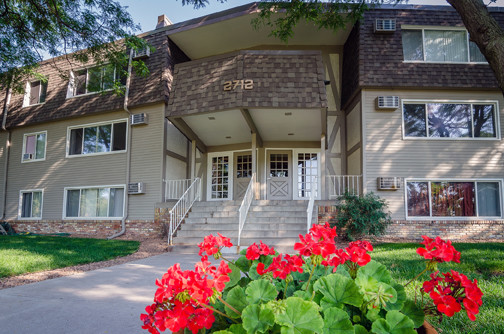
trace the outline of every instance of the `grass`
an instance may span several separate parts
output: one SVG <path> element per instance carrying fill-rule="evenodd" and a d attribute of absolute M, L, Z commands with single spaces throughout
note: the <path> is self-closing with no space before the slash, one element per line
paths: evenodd
<path fill-rule="evenodd" d="M 463 310 L 451 318 L 443 317 L 443 321 L 439 324 L 434 320 L 429 321 L 443 334 L 474 333 L 480 334 L 495 333 L 504 333 L 504 244 L 496 243 L 454 243 L 455 248 L 461 252 L 461 260 L 458 264 L 453 262 L 440 264 L 437 268 L 442 272 L 447 272 L 451 269 L 458 271 L 466 275 L 471 279 L 477 279 L 479 286 L 484 293 L 482 306 L 475 322 L 470 321 Z M 402 284 L 406 283 L 425 268 L 425 263 L 420 256 L 415 253 L 420 244 L 382 244 L 376 246 L 372 254 L 373 259 L 380 262 L 389 268 L 394 278 Z M 415 299 L 414 290 L 414 284 L 410 284 L 407 288 L 408 297 Z M 421 286 L 422 282 L 428 279 L 428 272 L 417 280 L 417 286 Z"/>
<path fill-rule="evenodd" d="M 138 250 L 139 245 L 139 241 L 110 240 L 45 236 L 0 236 L 0 278 L 41 271 L 107 260 L 128 255 Z"/>

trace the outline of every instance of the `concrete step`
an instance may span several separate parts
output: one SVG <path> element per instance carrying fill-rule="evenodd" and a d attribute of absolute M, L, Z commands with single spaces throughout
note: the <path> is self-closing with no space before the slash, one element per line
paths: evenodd
<path fill-rule="evenodd" d="M 218 224 L 229 223 L 233 223 L 238 224 L 238 218 L 236 217 L 223 217 L 219 218 L 205 217 L 198 217 L 194 218 L 190 216 L 188 216 L 185 220 L 186 225 L 187 224 L 216 224 L 216 227 L 218 227 Z"/>
<path fill-rule="evenodd" d="M 195 212 L 193 211 L 188 214 L 189 217 L 194 218 L 200 218 L 209 217 L 213 218 L 230 217 L 238 217 L 239 213 L 238 209 L 235 211 L 200 211 Z"/>

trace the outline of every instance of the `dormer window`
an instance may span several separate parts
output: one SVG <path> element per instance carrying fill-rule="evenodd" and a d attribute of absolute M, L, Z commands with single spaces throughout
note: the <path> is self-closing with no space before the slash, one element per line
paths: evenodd
<path fill-rule="evenodd" d="M 437 29 L 433 28 L 415 28 L 402 25 L 402 37 L 404 61 L 413 62 L 453 63 L 486 63 L 486 59 L 481 53 L 477 45 L 469 40 L 469 36 L 466 30 L 453 28 L 452 29 L 442 28 Z"/>
<path fill-rule="evenodd" d="M 47 82 L 38 81 L 28 82 L 25 89 L 25 94 L 23 102 L 23 107 L 44 103 L 46 99 L 47 91 Z"/>
<path fill-rule="evenodd" d="M 114 87 L 114 83 L 118 80 L 123 85 L 125 85 L 125 77 L 121 76 L 114 66 L 110 65 L 104 65 L 75 71 L 71 72 L 69 85 L 67 93 L 67 98 L 70 97 L 93 93 L 112 89 Z"/>

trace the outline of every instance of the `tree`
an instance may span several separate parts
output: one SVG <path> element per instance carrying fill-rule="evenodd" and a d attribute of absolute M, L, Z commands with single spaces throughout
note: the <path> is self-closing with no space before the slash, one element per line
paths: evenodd
<path fill-rule="evenodd" d="M 299 21 L 303 20 L 314 23 L 321 28 L 336 29 L 344 28 L 347 23 L 354 23 L 361 18 L 364 12 L 371 7 L 386 3 L 393 3 L 408 2 L 403 0 L 324 0 L 267 0 L 260 4 L 260 10 L 259 17 L 252 23 L 256 26 L 263 25 L 271 27 L 271 35 L 276 37 L 285 42 L 292 36 L 294 28 Z M 487 7 L 482 0 L 446 0 L 458 13 L 462 19 L 471 39 L 479 48 L 481 52 L 486 58 L 496 77 L 499 87 L 504 95 L 504 32 L 497 22 L 490 14 Z M 193 4 L 195 8 L 203 7 L 210 2 L 206 0 L 182 0 L 183 5 Z M 282 11 L 285 15 L 272 15 Z M 492 4 L 497 0 L 487 0 Z M 218 0 L 222 2 L 227 0 Z"/>
<path fill-rule="evenodd" d="M 109 63 L 125 72 L 128 62 L 128 57 L 125 48 L 141 49 L 148 46 L 145 41 L 133 35 L 133 32 L 139 28 L 133 21 L 129 13 L 114 0 L 2 0 L 0 4 L 0 89 L 9 88 L 19 92 L 23 90 L 23 81 L 30 77 L 35 77 L 44 81 L 45 77 L 37 73 L 38 63 L 47 55 L 53 57 L 64 55 L 70 63 L 86 63 L 90 61 L 99 64 Z M 133 65 L 138 74 L 145 74 L 147 70 L 143 62 L 136 61 Z M 61 71 L 60 75 L 69 75 Z"/>

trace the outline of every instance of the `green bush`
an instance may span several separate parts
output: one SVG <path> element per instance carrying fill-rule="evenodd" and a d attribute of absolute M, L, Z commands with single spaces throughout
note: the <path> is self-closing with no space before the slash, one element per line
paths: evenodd
<path fill-rule="evenodd" d="M 336 205 L 337 209 L 337 221 L 335 224 L 338 229 L 339 235 L 345 234 L 348 240 L 352 240 L 359 239 L 367 235 L 374 235 L 376 236 L 384 234 L 387 226 L 391 223 L 390 213 L 385 211 L 388 205 L 385 200 L 371 192 L 363 196 L 358 196 L 346 193 L 338 198 L 339 204 Z"/>

